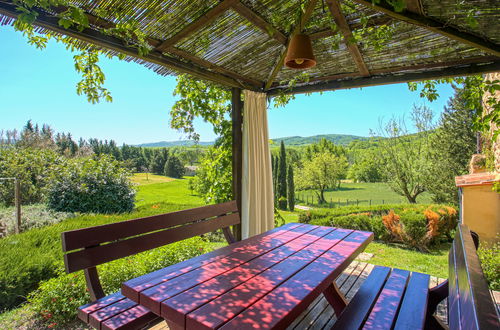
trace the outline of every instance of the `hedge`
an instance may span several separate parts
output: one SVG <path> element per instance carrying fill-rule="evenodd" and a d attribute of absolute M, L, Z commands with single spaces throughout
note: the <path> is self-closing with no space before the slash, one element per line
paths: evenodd
<path fill-rule="evenodd" d="M 458 219 L 457 210 L 446 205 L 422 204 L 392 204 L 394 205 L 356 206 L 333 209 L 322 209 L 307 211 L 299 215 L 299 222 L 308 223 L 317 225 L 332 226 L 350 229 L 364 230 L 373 232 L 376 240 L 382 240 L 388 242 L 399 242 L 420 250 L 426 251 L 429 245 L 442 241 L 450 240 Z"/>

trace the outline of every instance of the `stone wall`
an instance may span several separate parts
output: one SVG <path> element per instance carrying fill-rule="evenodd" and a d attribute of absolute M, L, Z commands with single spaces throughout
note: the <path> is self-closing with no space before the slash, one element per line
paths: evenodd
<path fill-rule="evenodd" d="M 493 150 L 495 158 L 495 170 L 497 173 L 500 172 L 500 136 L 499 136 L 496 141 L 493 145 Z M 485 75 L 484 79 L 492 81 L 493 80 L 500 80 L 500 72 L 497 72 L 493 73 L 489 73 Z M 484 114 L 489 113 L 491 110 L 486 103 L 486 101 L 490 96 L 492 94 L 486 93 L 483 96 Z M 497 126 L 493 124 L 490 131 L 491 135 L 494 129 L 495 130 L 499 128 Z M 498 99 L 500 99 L 500 91 L 496 91 L 495 96 Z"/>

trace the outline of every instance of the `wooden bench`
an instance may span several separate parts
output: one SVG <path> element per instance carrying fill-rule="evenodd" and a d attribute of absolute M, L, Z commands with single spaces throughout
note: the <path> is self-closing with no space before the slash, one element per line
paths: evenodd
<path fill-rule="evenodd" d="M 161 320 L 149 310 L 125 297 L 119 292 L 106 296 L 100 282 L 96 266 L 108 262 L 189 238 L 221 229 L 226 239 L 230 244 L 235 241 L 229 227 L 240 223 L 240 219 L 237 206 L 235 201 L 224 203 L 115 223 L 70 231 L 62 233 L 62 241 L 63 251 L 67 253 L 63 256 L 67 273 L 83 270 L 92 302 L 78 308 L 78 315 L 80 319 L 98 329 L 134 329 L 143 327 Z"/>
<path fill-rule="evenodd" d="M 434 314 L 438 305 L 443 299 L 448 298 L 449 319 L 449 329 L 500 329 L 500 324 L 496 306 L 492 298 L 482 271 L 476 251 L 478 244 L 477 234 L 473 233 L 464 225 L 458 225 L 456 236 L 449 254 L 449 279 L 436 287 L 429 289 L 429 275 L 397 269 L 392 269 L 385 267 L 376 266 L 351 301 L 343 311 L 332 329 L 358 329 L 362 328 L 393 329 L 447 329 L 448 327 L 435 318 Z"/>

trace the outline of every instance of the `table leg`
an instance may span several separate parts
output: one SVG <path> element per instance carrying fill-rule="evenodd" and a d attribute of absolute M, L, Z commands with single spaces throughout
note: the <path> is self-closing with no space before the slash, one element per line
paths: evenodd
<path fill-rule="evenodd" d="M 333 282 L 327 287 L 323 293 L 326 299 L 332 307 L 334 310 L 337 318 L 346 306 L 347 305 L 347 301 L 343 294 L 340 291 L 338 287 L 335 282 Z"/>

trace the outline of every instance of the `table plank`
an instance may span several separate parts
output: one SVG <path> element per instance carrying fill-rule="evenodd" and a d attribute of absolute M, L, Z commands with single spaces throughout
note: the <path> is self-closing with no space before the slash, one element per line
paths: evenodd
<path fill-rule="evenodd" d="M 170 299 L 166 300 L 161 303 L 161 316 L 181 327 L 185 327 L 185 315 L 246 281 L 259 274 L 293 254 L 307 248 L 316 241 L 335 230 L 335 228 L 327 227 L 319 227 L 306 234 L 303 235 L 292 241 L 257 258 L 250 261 L 212 279 L 194 287 Z"/>
<path fill-rule="evenodd" d="M 237 251 L 223 258 L 211 263 L 206 264 L 196 269 L 171 279 L 159 283 L 141 292 L 139 298 L 139 303 L 159 315 L 161 311 L 160 306 L 161 302 L 199 284 L 209 280 L 217 276 L 251 260 L 259 256 L 277 248 L 317 228 L 317 226 L 301 226 L 289 230 L 268 240 L 261 240 L 242 251 Z"/>
<path fill-rule="evenodd" d="M 297 224 L 294 223 L 285 225 L 255 236 L 246 240 L 240 241 L 199 256 L 190 259 L 162 269 L 136 278 L 123 283 L 121 291 L 123 295 L 137 302 L 139 301 L 139 293 L 144 290 L 159 283 L 176 277 L 210 263 L 223 258 L 233 253 L 244 250 L 255 244 L 260 240 L 269 240 L 277 236 L 284 234 L 290 230 L 305 226 L 302 224 Z"/>
<path fill-rule="evenodd" d="M 338 229 L 327 235 L 311 245 L 306 249 L 299 252 L 291 256 L 228 292 L 215 299 L 187 315 L 186 324 L 186 329 L 195 328 L 199 329 L 204 328 L 212 329 L 217 328 L 222 325 L 241 312 L 278 286 L 320 256 L 343 240 L 347 236 L 353 232 L 352 230 Z"/>
<path fill-rule="evenodd" d="M 288 279 L 282 284 L 271 291 L 264 297 L 240 314 L 221 327 L 221 329 L 243 329 L 264 328 L 284 328 L 296 318 L 305 306 L 307 306 L 332 283 L 335 279 L 365 247 L 373 237 L 373 233 L 355 231 L 330 248 L 319 257 Z"/>

